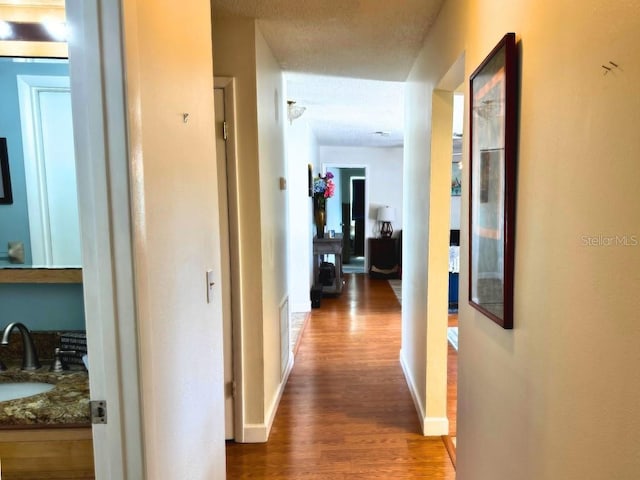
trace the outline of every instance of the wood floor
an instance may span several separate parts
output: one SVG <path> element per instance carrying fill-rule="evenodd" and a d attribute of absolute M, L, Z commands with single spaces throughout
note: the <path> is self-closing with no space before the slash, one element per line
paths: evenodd
<path fill-rule="evenodd" d="M 399 364 L 400 336 L 400 306 L 387 282 L 383 280 L 370 280 L 366 275 L 346 275 L 345 289 L 339 297 L 322 299 L 321 308 L 313 310 L 296 356 L 295 364 L 279 407 L 269 440 L 266 444 L 238 444 L 231 442 L 227 445 L 227 479 L 297 479 L 301 480 L 384 479 L 455 479 L 455 471 L 441 438 L 426 438 L 421 435 L 417 415 Z"/>

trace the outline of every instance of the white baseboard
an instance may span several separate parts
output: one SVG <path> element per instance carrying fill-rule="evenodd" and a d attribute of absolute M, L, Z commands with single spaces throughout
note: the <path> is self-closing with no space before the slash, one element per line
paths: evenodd
<path fill-rule="evenodd" d="M 282 376 L 282 380 L 278 388 L 278 391 L 275 396 L 274 399 L 266 413 L 267 437 L 269 435 L 278 407 L 286 386 L 287 381 L 293 367 L 294 359 L 293 353 L 289 350 L 289 359 L 285 370 Z"/>
<path fill-rule="evenodd" d="M 265 423 L 245 424 L 243 430 L 243 434 L 241 443 L 262 443 L 267 442 L 271 428 L 277 412 L 277 408 L 282 397 L 289 375 L 292 370 L 294 361 L 293 353 L 290 353 L 286 369 L 284 373 L 283 379 L 279 386 L 278 391 L 268 410 Z"/>
<path fill-rule="evenodd" d="M 449 420 L 445 417 L 427 417 L 425 414 L 425 409 L 418 391 L 411 371 L 405 359 L 402 349 L 400 352 L 400 363 L 417 412 L 424 436 L 436 436 L 447 435 L 449 431 Z"/>
<path fill-rule="evenodd" d="M 243 430 L 242 443 L 262 443 L 266 442 L 268 438 L 268 434 L 266 426 L 263 422 L 258 424 L 245 424 Z"/>
<path fill-rule="evenodd" d="M 448 418 L 444 417 L 426 417 L 423 421 L 423 436 L 440 436 L 449 434 L 449 423 Z"/>

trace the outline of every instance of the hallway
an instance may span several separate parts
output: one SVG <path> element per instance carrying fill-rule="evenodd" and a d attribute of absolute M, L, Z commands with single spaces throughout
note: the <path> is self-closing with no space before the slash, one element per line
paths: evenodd
<path fill-rule="evenodd" d="M 383 280 L 371 280 L 365 275 L 345 275 L 346 284 L 341 297 L 323 298 L 321 308 L 313 310 L 296 356 L 295 363 L 277 413 L 268 444 L 227 444 L 227 478 L 232 479 L 399 479 L 455 479 L 455 471 L 441 438 L 425 438 L 420 434 L 418 418 L 399 363 L 400 337 L 400 306 L 390 286 Z"/>

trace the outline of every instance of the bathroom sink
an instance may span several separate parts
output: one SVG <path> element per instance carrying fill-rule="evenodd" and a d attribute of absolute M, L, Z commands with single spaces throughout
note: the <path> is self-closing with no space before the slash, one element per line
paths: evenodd
<path fill-rule="evenodd" d="M 54 388 L 54 384 L 39 382 L 21 382 L 17 383 L 0 383 L 0 402 L 23 398 L 50 391 Z"/>

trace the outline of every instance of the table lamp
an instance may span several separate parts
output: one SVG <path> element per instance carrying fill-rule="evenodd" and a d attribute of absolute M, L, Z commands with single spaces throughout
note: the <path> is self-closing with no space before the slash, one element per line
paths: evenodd
<path fill-rule="evenodd" d="M 383 206 L 378 208 L 377 217 L 377 221 L 382 223 L 381 227 L 380 232 L 381 237 L 386 238 L 390 238 L 393 232 L 391 222 L 395 220 L 395 211 L 393 207 L 387 206 Z"/>

